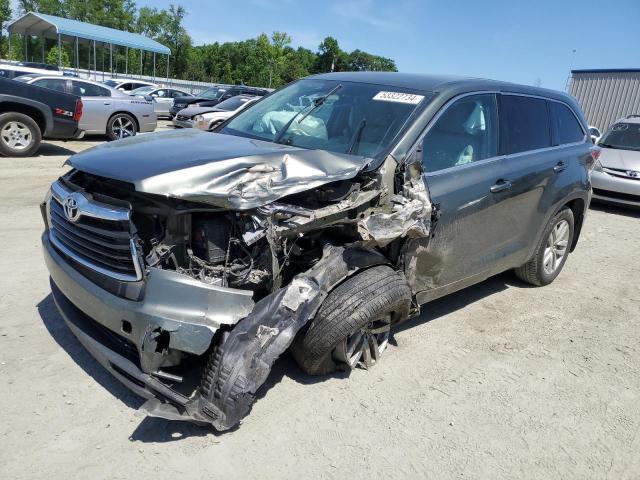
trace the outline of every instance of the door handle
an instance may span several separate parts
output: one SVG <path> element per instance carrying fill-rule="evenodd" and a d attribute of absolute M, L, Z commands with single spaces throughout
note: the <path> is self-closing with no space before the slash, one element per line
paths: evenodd
<path fill-rule="evenodd" d="M 565 162 L 561 161 L 559 162 L 558 162 L 556 166 L 553 167 L 553 171 L 556 173 L 559 173 L 565 170 L 567 166 Z"/>
<path fill-rule="evenodd" d="M 490 188 L 491 193 L 496 193 L 507 190 L 511 189 L 512 185 L 511 181 L 500 179 Z"/>
<path fill-rule="evenodd" d="M 104 105 L 109 105 L 112 103 L 108 102 L 103 102 Z"/>

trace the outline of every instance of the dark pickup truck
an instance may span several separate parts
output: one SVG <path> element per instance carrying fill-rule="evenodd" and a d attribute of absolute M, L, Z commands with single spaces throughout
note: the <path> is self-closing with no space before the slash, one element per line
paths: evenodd
<path fill-rule="evenodd" d="M 16 157 L 25 157 L 33 155 L 38 149 L 43 138 L 58 139 L 72 139 L 81 138 L 85 133 L 78 128 L 78 122 L 81 118 L 83 106 L 80 97 L 53 90 L 0 78 L 0 155 Z"/>

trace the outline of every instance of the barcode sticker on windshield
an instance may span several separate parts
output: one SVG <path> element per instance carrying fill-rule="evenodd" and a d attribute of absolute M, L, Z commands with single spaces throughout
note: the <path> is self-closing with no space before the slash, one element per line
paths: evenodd
<path fill-rule="evenodd" d="M 396 92 L 380 91 L 373 98 L 373 100 L 382 101 L 411 104 L 417 105 L 424 99 L 424 95 L 417 95 L 413 94 Z"/>

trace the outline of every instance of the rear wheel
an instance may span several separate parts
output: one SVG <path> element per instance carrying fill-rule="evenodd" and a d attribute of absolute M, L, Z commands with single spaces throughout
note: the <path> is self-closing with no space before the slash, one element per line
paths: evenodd
<path fill-rule="evenodd" d="M 297 336 L 292 347 L 292 352 L 297 362 L 305 372 L 316 375 L 329 373 L 336 370 L 352 369 L 357 367 L 368 368 L 376 364 L 388 343 L 392 323 L 407 318 L 411 300 L 411 291 L 403 275 L 387 266 L 377 266 L 366 270 L 348 279 L 330 292 L 308 327 Z"/>
<path fill-rule="evenodd" d="M 137 135 L 137 126 L 134 119 L 131 115 L 124 113 L 118 113 L 111 117 L 108 122 L 106 132 L 108 137 L 112 140 L 117 140 Z"/>
<path fill-rule="evenodd" d="M 33 155 L 39 148 L 41 141 L 41 133 L 40 129 L 34 120 L 28 116 L 20 113 L 11 112 L 0 115 L 0 154 L 12 157 L 27 157 Z"/>
<path fill-rule="evenodd" d="M 515 270 L 516 275 L 522 280 L 532 285 L 539 286 L 549 285 L 558 276 L 566 261 L 572 244 L 574 232 L 574 216 L 571 208 L 565 207 L 558 212 L 548 223 L 534 257 L 525 264 Z"/>

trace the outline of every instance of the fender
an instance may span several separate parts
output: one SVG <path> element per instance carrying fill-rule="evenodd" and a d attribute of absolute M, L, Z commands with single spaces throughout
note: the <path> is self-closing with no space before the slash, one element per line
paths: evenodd
<path fill-rule="evenodd" d="M 266 379 L 276 359 L 288 349 L 300 329 L 312 319 L 329 292 L 345 280 L 359 271 L 376 265 L 389 264 L 388 259 L 376 251 L 352 245 L 345 247 L 326 247 L 321 260 L 309 270 L 296 276 L 288 285 L 275 291 L 258 302 L 250 314 L 239 322 L 213 350 L 207 364 L 200 390 L 185 406 L 187 417 L 199 423 L 210 423 L 219 431 L 227 430 L 238 424 L 242 418 L 248 414 L 255 399 L 256 392 Z M 176 418 L 175 406 L 151 400 L 142 407 L 148 414 L 165 418 Z"/>
<path fill-rule="evenodd" d="M 13 103 L 30 106 L 38 110 L 43 115 L 45 122 L 45 128 L 42 134 L 43 137 L 52 131 L 53 125 L 53 115 L 50 107 L 42 102 L 23 97 L 6 94 L 0 94 L 0 106 L 4 103 Z"/>

